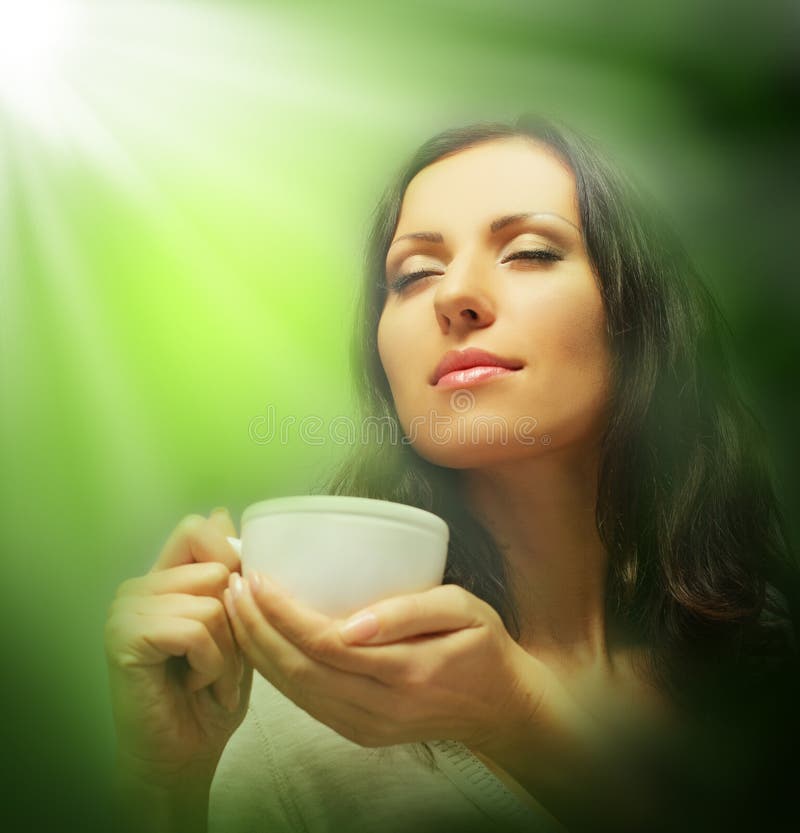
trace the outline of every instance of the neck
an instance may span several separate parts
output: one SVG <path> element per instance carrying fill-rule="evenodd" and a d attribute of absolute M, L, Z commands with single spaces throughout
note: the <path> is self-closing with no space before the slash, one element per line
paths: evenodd
<path fill-rule="evenodd" d="M 607 567 L 607 554 L 597 532 L 595 522 L 597 459 L 579 459 L 561 453 L 546 453 L 537 458 L 463 472 L 466 499 L 471 509 L 492 534 L 506 560 L 513 598 L 519 613 L 521 633 L 519 643 L 526 651 L 567 671 L 571 669 L 608 668 L 610 662 L 606 634 L 605 609 L 605 582 Z"/>

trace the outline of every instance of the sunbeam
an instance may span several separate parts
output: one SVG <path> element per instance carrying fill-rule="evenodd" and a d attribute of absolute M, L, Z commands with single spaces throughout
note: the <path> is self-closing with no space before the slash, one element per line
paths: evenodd
<path fill-rule="evenodd" d="M 76 57 L 77 47 L 85 21 L 86 5 L 75 0 L 25 0 L 25 2 L 6 2 L 0 5 L 0 103 L 10 114 L 28 124 L 38 132 L 53 136 L 57 134 L 57 113 L 59 102 L 52 94 L 53 85 L 65 70 L 67 64 Z"/>
<path fill-rule="evenodd" d="M 71 392 L 73 408 L 79 402 L 83 436 L 64 437 L 62 453 L 69 455 L 88 442 L 92 443 L 91 466 L 99 481 L 101 493 L 135 504 L 146 494 L 151 498 L 155 487 L 163 500 L 171 497 L 171 475 L 159 461 L 158 448 L 151 431 L 152 420 L 127 380 L 118 355 L 119 344 L 109 329 L 110 323 L 86 279 L 91 267 L 83 258 L 72 234 L 68 212 L 63 210 L 52 169 L 48 169 L 45 154 L 34 155 L 28 142 L 15 141 L 13 159 L 20 176 L 21 190 L 31 224 L 36 254 L 34 274 L 26 279 L 42 282 L 41 298 L 45 298 L 49 309 L 39 309 L 39 318 L 52 322 L 53 334 L 62 346 L 61 355 L 49 361 L 40 355 L 45 365 L 27 368 L 47 385 L 46 376 L 60 365 L 71 368 L 70 378 L 80 386 Z M 48 404 L 54 417 L 62 406 L 55 400 Z"/>

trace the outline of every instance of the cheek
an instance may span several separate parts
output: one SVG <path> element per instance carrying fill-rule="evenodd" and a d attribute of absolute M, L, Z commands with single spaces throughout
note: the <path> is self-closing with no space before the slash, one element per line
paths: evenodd
<path fill-rule="evenodd" d="M 567 379 L 577 383 L 584 382 L 605 384 L 610 364 L 610 348 L 602 299 L 596 294 L 576 293 L 566 297 L 553 298 L 550 303 L 540 302 L 527 319 L 530 336 L 531 359 L 561 377 L 553 381 L 564 383 Z"/>
<path fill-rule="evenodd" d="M 605 315 L 601 297 L 593 284 L 589 287 L 585 278 L 570 284 L 568 288 L 562 287 L 548 298 L 539 298 L 537 320 L 552 333 L 557 332 L 561 334 L 560 341 L 566 345 L 573 345 L 574 349 L 581 350 L 583 346 L 596 340 L 599 334 L 604 328 Z"/>
<path fill-rule="evenodd" d="M 384 314 L 379 321 L 376 337 L 379 356 L 397 414 L 403 424 L 415 414 L 420 406 L 420 396 L 424 396 L 424 386 L 420 381 L 423 377 L 422 367 L 424 363 L 419 353 L 419 327 L 414 328 L 413 322 L 392 314 Z"/>
<path fill-rule="evenodd" d="M 387 328 L 385 322 L 384 316 L 381 316 L 378 323 L 376 338 L 379 357 L 384 370 L 386 370 L 387 364 L 388 352 L 386 348 L 386 332 Z"/>
<path fill-rule="evenodd" d="M 610 377 L 611 361 L 604 317 L 583 315 L 576 317 L 574 336 L 564 342 L 565 359 L 575 370 L 569 377 L 575 402 L 583 402 L 585 407 L 591 411 L 603 411 L 610 394 Z"/>
<path fill-rule="evenodd" d="M 604 317 L 584 312 L 575 315 L 564 335 L 562 343 L 564 351 L 572 362 L 588 371 L 600 371 L 607 366 L 608 348 Z"/>
<path fill-rule="evenodd" d="M 402 343 L 397 339 L 396 324 L 389 316 L 383 314 L 379 320 L 377 331 L 377 343 L 379 358 L 391 387 L 395 375 L 395 371 L 398 365 L 402 351 Z"/>

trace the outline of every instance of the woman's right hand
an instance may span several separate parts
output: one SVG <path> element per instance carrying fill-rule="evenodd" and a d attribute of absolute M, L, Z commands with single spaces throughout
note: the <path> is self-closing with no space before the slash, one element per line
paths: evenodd
<path fill-rule="evenodd" d="M 174 529 L 152 569 L 147 574 L 121 583 L 109 611 L 105 627 L 105 646 L 117 743 L 117 763 L 127 776 L 168 789 L 187 780 L 210 783 L 224 747 L 246 713 L 253 671 L 235 642 L 222 598 L 230 573 L 240 570 L 239 557 L 225 537 L 237 535 L 228 512 L 216 509 L 207 519 L 199 515 L 188 516 Z"/>

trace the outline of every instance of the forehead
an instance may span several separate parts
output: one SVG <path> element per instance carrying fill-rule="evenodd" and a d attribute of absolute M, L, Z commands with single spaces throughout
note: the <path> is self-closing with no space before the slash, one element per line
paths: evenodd
<path fill-rule="evenodd" d="M 557 212 L 580 228 L 580 223 L 574 175 L 568 166 L 547 148 L 524 138 L 513 137 L 491 141 L 463 150 L 433 163 L 416 174 L 409 184 L 404 195 L 397 230 L 398 234 L 419 230 L 444 230 L 469 224 L 483 228 L 495 217 L 519 211 Z"/>

